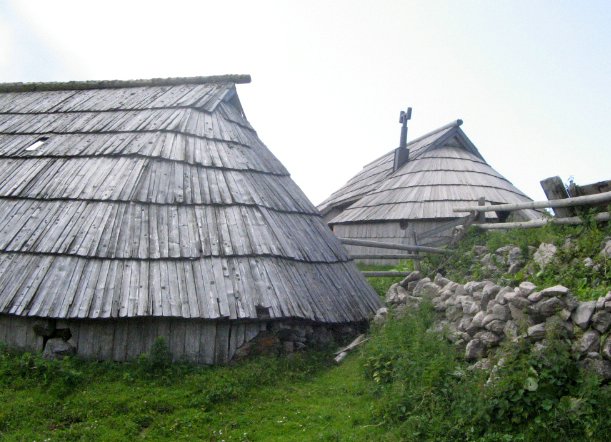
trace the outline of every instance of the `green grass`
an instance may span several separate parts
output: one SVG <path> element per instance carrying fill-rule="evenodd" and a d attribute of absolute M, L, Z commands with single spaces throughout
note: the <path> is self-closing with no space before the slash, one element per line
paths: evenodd
<path fill-rule="evenodd" d="M 361 271 L 410 271 L 414 270 L 412 261 L 401 261 L 397 264 L 392 266 L 390 265 L 380 265 L 364 264 L 358 263 L 357 266 Z M 392 284 L 400 282 L 404 277 L 368 277 L 367 279 L 369 283 L 374 289 L 380 297 L 384 298 L 388 289 Z"/>
<path fill-rule="evenodd" d="M 149 365 L 140 363 L 124 364 L 86 362 L 75 360 L 51 362 L 29 355 L 16 355 L 3 352 L 0 361 L 0 439 L 9 441 L 34 440 L 210 440 L 214 441 L 303 440 L 384 440 L 381 427 L 372 424 L 371 403 L 376 399 L 367 391 L 368 381 L 364 378 L 357 356 L 337 367 L 331 364 L 332 354 L 311 352 L 285 357 L 263 357 L 233 366 L 211 368 L 187 366 L 172 366 L 151 375 Z"/>

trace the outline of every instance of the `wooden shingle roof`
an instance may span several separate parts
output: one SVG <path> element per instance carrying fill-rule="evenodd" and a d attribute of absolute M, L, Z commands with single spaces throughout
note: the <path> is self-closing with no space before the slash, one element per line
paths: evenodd
<path fill-rule="evenodd" d="M 342 208 L 342 212 L 331 220 L 330 224 L 355 222 L 453 218 L 457 216 L 452 209 L 460 205 L 477 204 L 479 197 L 484 197 L 487 204 L 515 203 L 531 200 L 490 166 L 460 128 L 462 121 L 458 120 L 409 143 L 409 161 L 393 172 L 394 150 L 381 157 L 368 165 L 345 185 L 318 206 L 322 213 L 327 213 L 334 208 Z M 537 211 L 525 210 L 520 214 L 527 219 L 537 219 L 541 216 Z M 491 211 L 488 216 L 496 217 Z"/>
<path fill-rule="evenodd" d="M 380 305 L 378 299 L 319 216 L 318 212 L 259 138 L 244 116 L 234 85 L 249 78 L 229 76 L 117 82 L 52 83 L 0 85 L 0 313 L 53 318 L 106 318 L 152 316 L 216 319 L 256 319 L 261 309 L 272 318 L 298 318 L 326 322 L 347 322 L 365 319 Z"/>

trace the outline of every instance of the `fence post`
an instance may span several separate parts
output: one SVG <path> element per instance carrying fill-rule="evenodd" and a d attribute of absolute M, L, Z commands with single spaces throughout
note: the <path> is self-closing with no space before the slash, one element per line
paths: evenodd
<path fill-rule="evenodd" d="M 486 222 L 485 213 L 483 212 L 478 212 L 476 218 L 476 222 L 482 224 Z M 485 206 L 485 197 L 480 197 L 478 200 L 478 206 Z"/>
<path fill-rule="evenodd" d="M 414 265 L 414 269 L 418 271 L 422 270 L 421 269 L 420 261 L 417 259 L 412 261 Z M 415 230 L 412 230 L 412 237 L 414 245 L 418 245 L 417 240 L 417 236 Z M 419 255 L 419 251 L 415 251 L 415 255 Z"/>
<path fill-rule="evenodd" d="M 560 177 L 555 176 L 544 179 L 540 183 L 547 198 L 549 200 L 565 199 L 570 197 Z M 575 212 L 573 208 L 568 207 L 566 208 L 552 208 L 556 217 L 570 217 L 575 215 Z"/>

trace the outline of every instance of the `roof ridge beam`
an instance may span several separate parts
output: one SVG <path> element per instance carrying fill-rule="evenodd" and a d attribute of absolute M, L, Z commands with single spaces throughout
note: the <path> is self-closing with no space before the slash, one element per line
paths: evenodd
<path fill-rule="evenodd" d="M 188 77 L 179 77 L 144 79 L 128 80 L 106 80 L 55 82 L 38 82 L 24 83 L 20 82 L 8 83 L 0 83 L 0 92 L 23 92 L 46 91 L 75 90 L 105 89 L 156 86 L 166 86 L 190 84 L 226 83 L 241 84 L 250 83 L 251 79 L 250 75 L 240 75 L 232 74 L 230 75 L 202 76 Z"/>

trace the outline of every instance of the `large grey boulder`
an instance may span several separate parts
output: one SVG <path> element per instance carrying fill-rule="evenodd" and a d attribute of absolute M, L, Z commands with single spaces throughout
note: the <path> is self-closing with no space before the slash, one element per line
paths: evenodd
<path fill-rule="evenodd" d="M 411 272 L 399 283 L 402 287 L 407 288 L 409 283 L 413 281 L 417 281 L 423 278 L 421 272 L 416 270 Z"/>
<path fill-rule="evenodd" d="M 602 356 L 608 360 L 611 360 L 611 335 L 608 335 L 606 339 L 602 346 L 601 351 Z"/>
<path fill-rule="evenodd" d="M 580 362 L 580 366 L 589 371 L 593 373 L 607 381 L 611 379 L 611 361 L 592 355 L 592 356 L 587 357 L 582 361 Z"/>
<path fill-rule="evenodd" d="M 606 333 L 611 326 L 611 313 L 604 310 L 600 310 L 595 313 L 594 314 L 591 319 L 591 327 L 595 329 L 602 334 Z"/>
<path fill-rule="evenodd" d="M 468 294 L 472 295 L 475 291 L 480 291 L 484 288 L 486 284 L 490 283 L 490 281 L 468 281 L 464 286 L 464 288 L 467 293 Z"/>
<path fill-rule="evenodd" d="M 608 239 L 605 243 L 600 253 L 602 256 L 608 259 L 611 258 L 611 239 Z"/>
<path fill-rule="evenodd" d="M 422 284 L 419 283 L 414 290 L 413 295 L 419 297 L 428 299 L 432 299 L 436 297 L 440 294 L 441 289 L 438 285 L 434 283 L 429 281 Z"/>
<path fill-rule="evenodd" d="M 538 264 L 540 268 L 545 268 L 553 259 L 557 251 L 557 247 L 555 245 L 546 243 L 541 243 L 539 247 L 533 256 L 534 261 Z"/>
<path fill-rule="evenodd" d="M 485 316 L 485 312 L 481 311 L 474 316 L 466 330 L 466 332 L 473 336 L 476 333 L 483 327 L 482 323 Z"/>
<path fill-rule="evenodd" d="M 526 297 L 532 293 L 536 290 L 536 285 L 531 282 L 527 281 L 524 281 L 518 286 L 518 290 L 521 295 L 525 297 Z"/>
<path fill-rule="evenodd" d="M 458 330 L 466 332 L 469 328 L 472 321 L 472 317 L 468 316 L 463 316 L 463 317 L 460 321 L 457 326 Z"/>
<path fill-rule="evenodd" d="M 517 337 L 519 333 L 519 328 L 518 324 L 514 321 L 510 320 L 505 323 L 505 325 L 503 331 L 504 335 L 511 339 L 513 339 Z"/>
<path fill-rule="evenodd" d="M 548 299 L 545 299 L 537 303 L 534 307 L 538 313 L 545 317 L 549 317 L 564 309 L 565 305 L 563 301 L 562 301 L 557 297 L 555 296 Z"/>
<path fill-rule="evenodd" d="M 569 294 L 569 290 L 567 287 L 560 285 L 555 285 L 557 286 L 549 287 L 544 289 L 539 293 L 541 293 L 543 297 L 552 297 L 554 296 L 559 297 L 563 297 Z"/>
<path fill-rule="evenodd" d="M 456 321 L 463 316 L 463 311 L 461 306 L 457 305 L 451 305 L 446 308 L 445 314 L 447 319 L 451 321 Z"/>
<path fill-rule="evenodd" d="M 580 327 L 580 328 L 584 330 L 588 328 L 592 316 L 595 310 L 596 305 L 596 301 L 588 301 L 580 303 L 578 307 L 573 311 L 572 318 L 573 323 Z"/>
<path fill-rule="evenodd" d="M 441 288 L 444 288 L 447 284 L 451 282 L 450 280 L 444 277 L 439 273 L 437 273 L 433 281 L 436 284 Z"/>
<path fill-rule="evenodd" d="M 464 314 L 473 316 L 474 315 L 481 311 L 479 306 L 478 303 L 472 300 L 465 300 L 461 302 L 461 303 L 463 311 Z"/>
<path fill-rule="evenodd" d="M 528 327 L 527 331 L 527 335 L 530 340 L 537 341 L 541 340 L 545 338 L 546 332 L 545 323 L 539 323 L 541 324 L 536 324 L 530 327 Z"/>
<path fill-rule="evenodd" d="M 478 339 L 473 339 L 466 345 L 465 352 L 465 359 L 468 361 L 475 361 L 481 359 L 485 354 L 486 349 L 483 343 Z"/>
<path fill-rule="evenodd" d="M 61 359 L 67 356 L 71 356 L 76 354 L 76 348 L 71 342 L 62 340 L 61 338 L 52 338 L 47 340 L 42 356 L 46 359 Z"/>
<path fill-rule="evenodd" d="M 391 285 L 386 295 L 385 300 L 387 304 L 394 305 L 404 304 L 407 297 L 409 295 L 405 288 L 399 284 L 396 283 Z"/>
<path fill-rule="evenodd" d="M 496 334 L 497 335 L 503 335 L 506 323 L 506 321 L 496 319 L 490 322 L 485 326 L 486 330 L 490 331 Z"/>
<path fill-rule="evenodd" d="M 512 247 L 508 254 L 508 262 L 509 266 L 508 271 L 509 274 L 514 274 L 518 272 L 522 268 L 524 264 L 524 260 L 523 258 L 521 249 L 518 247 Z"/>
<path fill-rule="evenodd" d="M 592 352 L 597 352 L 600 346 L 600 335 L 597 331 L 593 330 L 587 330 L 580 339 L 575 342 L 573 350 L 580 355 Z"/>
<path fill-rule="evenodd" d="M 497 304 L 492 307 L 492 314 L 498 319 L 504 321 L 510 319 L 511 315 L 508 306 L 499 304 Z"/>
<path fill-rule="evenodd" d="M 386 322 L 388 315 L 388 309 L 385 307 L 381 307 L 381 308 L 377 310 L 375 315 L 373 319 L 373 322 L 378 325 L 381 325 Z"/>
<path fill-rule="evenodd" d="M 489 331 L 480 331 L 473 336 L 474 340 L 480 340 L 485 347 L 488 348 L 498 345 L 503 338 Z"/>

